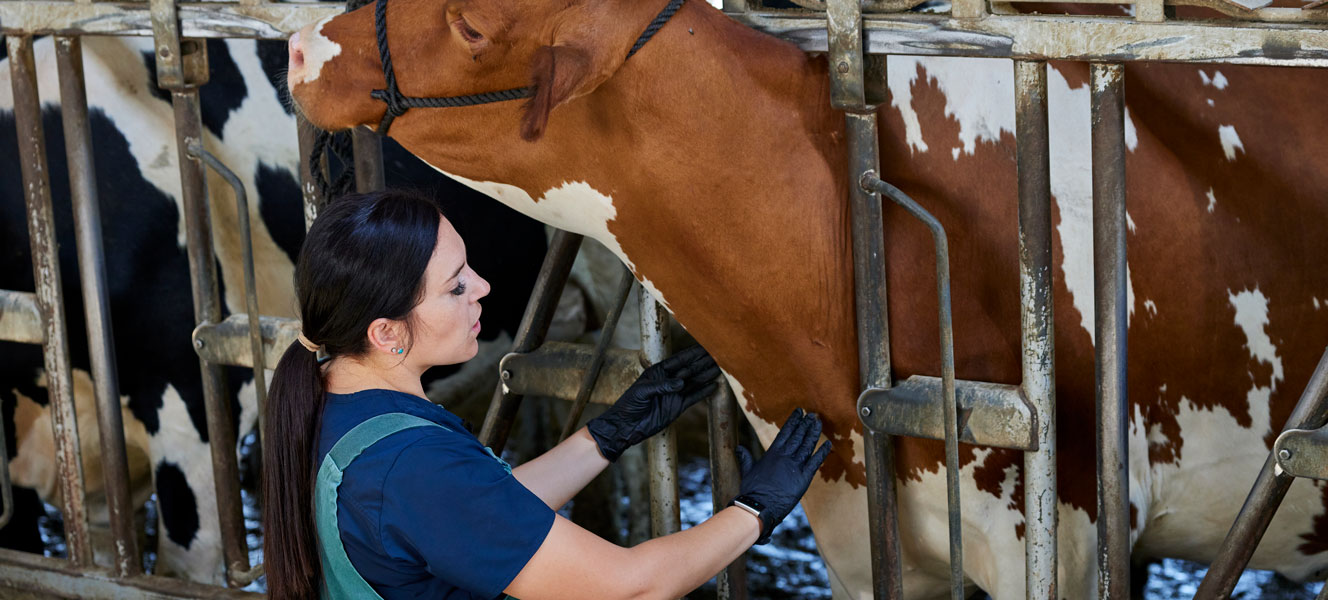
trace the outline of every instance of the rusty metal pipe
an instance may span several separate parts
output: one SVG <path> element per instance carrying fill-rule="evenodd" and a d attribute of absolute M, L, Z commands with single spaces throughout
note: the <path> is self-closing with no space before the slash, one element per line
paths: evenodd
<path fill-rule="evenodd" d="M 677 471 L 677 456 L 676 425 L 671 425 L 645 441 L 649 474 L 652 537 L 661 537 L 681 530 L 679 491 Z M 650 293 L 642 287 L 639 295 L 642 353 L 646 363 L 652 364 L 662 361 L 668 354 L 669 341 L 668 330 L 669 315 Z"/>
<path fill-rule="evenodd" d="M 1026 594 L 1029 600 L 1058 600 L 1057 564 L 1058 560 L 1058 494 L 1056 472 L 1056 432 L 1054 370 L 1054 329 L 1052 287 L 1052 260 L 1051 207 L 1046 65 L 1045 61 L 1015 61 L 1016 115 L 1016 147 L 1018 168 L 1022 361 L 1022 390 L 1035 413 L 1033 437 L 1038 449 L 1024 454 L 1024 483 Z"/>
<path fill-rule="evenodd" d="M 962 544 L 962 508 L 960 503 L 958 449 L 958 412 L 955 389 L 955 378 L 948 242 L 944 229 L 938 220 L 914 201 L 892 185 L 881 180 L 872 172 L 865 172 L 859 181 L 860 186 L 889 198 L 927 226 L 933 236 L 938 290 L 941 358 L 947 476 L 947 498 L 949 525 L 950 586 L 952 600 L 964 600 L 964 584 Z"/>
<path fill-rule="evenodd" d="M 741 474 L 736 455 L 738 419 L 742 418 L 738 411 L 733 391 L 725 380 L 709 400 L 709 416 L 708 421 L 712 495 L 712 509 L 715 514 L 719 512 L 739 493 Z M 718 574 L 717 593 L 719 600 L 747 600 L 746 557 L 745 553 Z"/>
<path fill-rule="evenodd" d="M 76 565 L 89 565 L 92 561 L 85 504 L 86 496 L 74 400 L 59 258 L 46 159 L 46 150 L 31 37 L 10 36 L 6 38 L 13 90 L 14 111 L 22 180 L 25 198 L 36 294 L 45 332 L 43 348 L 44 365 L 50 402 L 59 483 L 69 556 Z"/>
<path fill-rule="evenodd" d="M 362 193 L 382 190 L 386 187 L 383 161 L 382 138 L 376 133 L 364 128 L 358 128 L 352 131 L 352 150 L 357 192 Z"/>
<path fill-rule="evenodd" d="M 604 361 L 606 352 L 611 343 L 623 310 L 635 281 L 633 274 L 624 265 L 618 287 L 615 291 L 615 302 L 607 314 L 592 355 L 591 362 L 586 371 L 562 429 L 559 440 L 565 440 L 573 433 L 594 390 Z"/>
<path fill-rule="evenodd" d="M 263 349 L 257 297 L 251 226 L 246 190 L 238 176 L 214 155 L 204 149 L 201 140 L 192 139 L 185 148 L 191 158 L 200 159 L 222 177 L 233 189 L 243 250 L 243 276 L 250 345 L 252 371 L 257 404 L 260 445 L 264 434 L 264 417 L 267 391 Z"/>
<path fill-rule="evenodd" d="M 310 157 L 319 130 L 302 116 L 296 114 L 299 159 L 300 185 L 306 232 L 312 224 L 321 208 L 326 204 L 327 199 L 321 197 L 313 175 Z M 326 178 L 326 172 L 322 175 Z"/>
<path fill-rule="evenodd" d="M 219 297 L 205 169 L 201 161 L 192 157 L 187 150 L 191 143 L 203 140 L 198 88 L 185 87 L 172 91 L 178 159 L 181 172 L 187 250 L 196 325 L 215 324 L 221 321 L 221 301 Z M 228 575 L 248 571 L 249 563 L 238 483 L 239 479 L 236 452 L 236 437 L 225 380 L 220 366 L 200 359 L 206 418 L 223 552 Z"/>
<path fill-rule="evenodd" d="M 1127 600 L 1130 596 L 1130 574 L 1127 413 L 1127 302 L 1124 98 L 1123 67 L 1119 64 L 1095 64 L 1090 67 L 1092 135 L 1095 314 L 1095 331 L 1097 390 L 1098 494 L 1098 592 L 1101 600 Z"/>
<path fill-rule="evenodd" d="M 859 378 L 862 389 L 889 389 L 893 384 L 891 379 L 886 277 L 884 265 L 884 228 L 880 195 L 855 185 L 850 191 L 855 285 L 856 326 L 858 344 Z M 868 499 L 868 511 L 873 594 L 878 600 L 902 598 L 901 558 L 898 524 L 893 436 L 872 430 L 864 424 L 862 428 Z M 851 180 L 878 169 L 877 122 L 875 112 L 848 112 L 846 118 L 850 157 L 854 161 L 849 174 Z M 862 419 L 870 415 L 861 411 L 870 409 L 860 405 L 858 409 Z"/>
<path fill-rule="evenodd" d="M 545 338 L 561 293 L 565 285 L 582 240 L 583 236 L 559 229 L 551 240 L 514 341 L 512 352 L 523 353 L 530 352 L 542 344 Z M 478 437 L 482 444 L 489 447 L 496 453 L 501 453 L 523 396 L 509 393 L 501 376 Z"/>
<path fill-rule="evenodd" d="M 83 65 L 81 39 L 76 37 L 55 37 L 55 44 L 62 103 L 63 126 L 77 241 L 78 261 L 85 312 L 90 364 L 95 394 L 106 500 L 110 525 L 114 541 L 114 571 L 121 577 L 136 575 L 142 572 L 129 483 L 129 477 L 110 312 L 100 211 L 96 185 Z"/>
<path fill-rule="evenodd" d="M 1195 596 L 1195 600 L 1211 600 L 1230 597 L 1236 583 L 1251 558 L 1295 477 L 1276 468 L 1276 456 L 1270 451 L 1258 476 L 1236 518 L 1221 545 L 1215 558 L 1200 584 Z M 1328 424 L 1328 350 L 1324 351 L 1295 408 L 1283 427 L 1283 431 L 1295 429 L 1317 429 Z"/>

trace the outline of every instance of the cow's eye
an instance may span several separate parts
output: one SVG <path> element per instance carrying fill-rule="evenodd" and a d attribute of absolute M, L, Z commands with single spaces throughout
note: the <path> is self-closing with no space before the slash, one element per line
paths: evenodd
<path fill-rule="evenodd" d="M 469 25 L 464 18 L 457 18 L 453 23 L 460 36 L 469 43 L 473 44 L 478 43 L 484 40 L 484 36 Z"/>

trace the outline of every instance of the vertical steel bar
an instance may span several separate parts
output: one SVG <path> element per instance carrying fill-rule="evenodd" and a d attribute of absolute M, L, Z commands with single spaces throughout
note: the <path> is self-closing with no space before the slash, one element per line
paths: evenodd
<path fill-rule="evenodd" d="M 607 314 L 592 355 L 592 359 L 579 386 L 577 395 L 570 409 L 559 438 L 560 442 L 567 439 L 574 432 L 594 389 L 605 358 L 605 354 L 611 343 L 623 310 L 632 288 L 636 282 L 630 270 L 624 264 L 618 287 L 615 291 L 615 302 Z"/>
<path fill-rule="evenodd" d="M 63 126 L 72 201 L 74 212 L 81 286 L 85 310 L 90 362 L 96 401 L 105 492 L 111 531 L 115 541 L 113 570 L 119 577 L 141 574 L 137 534 L 134 527 L 134 509 L 129 491 L 128 472 L 112 326 L 110 315 L 99 202 L 97 194 L 81 43 L 81 38 L 58 36 L 55 40 L 62 104 Z"/>
<path fill-rule="evenodd" d="M 245 187 L 236 174 L 212 154 L 206 151 L 200 140 L 191 140 L 186 149 L 191 158 L 200 159 L 219 174 L 231 187 L 234 195 L 243 252 L 243 277 L 251 355 L 252 372 L 257 402 L 260 443 L 264 432 L 264 418 L 267 390 L 257 295 L 255 270 L 249 209 Z"/>
<path fill-rule="evenodd" d="M 312 174 L 312 168 L 310 159 L 313 147 L 319 130 L 298 113 L 296 117 L 297 123 L 298 146 L 300 165 L 300 186 L 303 203 L 306 232 L 317 216 L 319 210 L 327 201 L 321 197 Z"/>
<path fill-rule="evenodd" d="M 663 431 L 648 439 L 646 443 L 648 468 L 650 473 L 651 520 L 653 537 L 659 537 L 681 531 L 679 493 L 677 474 L 677 456 L 676 427 L 671 425 Z M 650 293 L 643 287 L 639 295 L 642 353 L 647 362 L 653 364 L 661 361 L 668 355 L 668 314 Z"/>
<path fill-rule="evenodd" d="M 186 243 L 196 324 L 213 324 L 221 321 L 221 312 L 207 191 L 205 167 L 201 161 L 190 156 L 188 147 L 203 140 L 198 88 L 187 87 L 172 91 L 178 159 L 181 171 L 183 203 L 185 213 Z M 228 575 L 248 571 L 249 564 L 238 482 L 235 430 L 221 367 L 200 358 L 206 417 L 220 530 Z"/>
<path fill-rule="evenodd" d="M 854 185 L 850 190 L 852 218 L 856 319 L 860 382 L 863 389 L 891 387 L 886 277 L 884 262 L 884 228 L 880 194 Z M 874 598 L 902 598 L 901 561 L 896 503 L 894 450 L 892 437 L 863 427 L 867 481 L 869 529 Z M 850 161 L 850 181 L 857 181 L 862 174 L 878 170 L 877 124 L 875 112 L 858 113 L 848 112 L 846 116 Z"/>
<path fill-rule="evenodd" d="M 1129 598 L 1129 540 L 1127 458 L 1127 357 L 1126 230 L 1124 105 L 1123 69 L 1121 65 L 1095 63 L 1090 68 L 1092 139 L 1096 371 L 1097 378 L 1098 506 L 1098 589 L 1100 599 L 1123 600 Z"/>
<path fill-rule="evenodd" d="M 60 491 L 63 498 L 63 513 L 69 556 L 79 566 L 91 565 L 92 556 L 89 542 L 84 479 L 74 403 L 71 371 L 60 268 L 46 157 L 46 151 L 34 59 L 32 38 L 28 36 L 7 36 L 6 40 L 12 80 L 14 109 L 22 181 L 24 190 L 36 293 L 45 331 L 43 354 L 51 412 Z"/>
<path fill-rule="evenodd" d="M 727 506 L 728 501 L 738 494 L 741 476 L 735 453 L 737 442 L 737 430 L 739 415 L 733 392 L 727 382 L 723 382 L 709 400 L 709 416 L 708 420 L 713 512 L 717 513 Z M 747 600 L 746 557 L 744 553 L 718 575 L 717 595 L 720 600 Z"/>
<path fill-rule="evenodd" d="M 357 192 L 362 193 L 386 189 L 382 148 L 382 138 L 376 133 L 364 128 L 358 128 L 352 131 L 352 149 Z"/>
<path fill-rule="evenodd" d="M 1045 61 L 1015 61 L 1016 113 L 1016 134 L 1019 192 L 1020 282 L 1022 349 L 1022 390 L 1035 411 L 1037 452 L 1024 452 L 1024 485 L 1026 592 L 1028 600 L 1058 600 L 1057 565 L 1057 518 L 1056 439 L 1052 281 L 1052 257 L 1047 86 Z"/>
<path fill-rule="evenodd" d="M 565 285 L 582 240 L 584 236 L 558 229 L 551 241 L 514 340 L 512 352 L 529 352 L 540 346 L 544 341 L 561 293 Z M 496 453 L 501 453 L 522 400 L 522 395 L 508 393 L 505 381 L 506 374 L 502 374 L 478 437 L 482 444 L 489 447 Z"/>
<path fill-rule="evenodd" d="M 1195 595 L 1195 600 L 1212 600 L 1220 598 L 1229 598 L 1239 577 L 1251 558 L 1295 477 L 1276 468 L 1276 458 L 1270 450 L 1265 463 Z M 1283 429 L 1318 429 L 1328 423 L 1328 350 L 1325 350 L 1296 406 Z"/>
<path fill-rule="evenodd" d="M 958 408 L 955 393 L 955 383 L 949 259 L 947 237 L 943 227 L 935 217 L 894 186 L 877 178 L 874 172 L 863 173 L 859 181 L 861 187 L 875 191 L 889 198 L 927 226 L 933 237 L 936 268 L 940 338 L 944 424 L 947 472 L 947 495 L 951 599 L 964 600 L 964 582 L 962 542 L 962 506 L 960 502 L 958 448 Z"/>

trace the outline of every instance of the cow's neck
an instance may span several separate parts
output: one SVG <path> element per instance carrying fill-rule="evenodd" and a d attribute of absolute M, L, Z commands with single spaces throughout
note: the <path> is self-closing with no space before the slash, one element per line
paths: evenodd
<path fill-rule="evenodd" d="M 721 359 L 721 365 L 746 392 L 745 406 L 766 422 L 782 422 L 795 405 L 811 407 L 823 415 L 839 456 L 824 473 L 838 477 L 853 456 L 848 436 L 857 423 L 852 401 L 857 385 L 850 246 L 844 190 L 843 118 L 829 109 L 824 62 L 811 59 L 795 47 L 737 24 L 708 6 L 691 1 L 638 53 L 592 94 L 554 109 L 544 138 L 535 143 L 519 143 L 449 164 L 431 163 L 518 210 L 547 223 L 594 237 L 620 255 L 695 337 Z M 438 148 L 434 155 L 446 163 L 448 149 Z"/>

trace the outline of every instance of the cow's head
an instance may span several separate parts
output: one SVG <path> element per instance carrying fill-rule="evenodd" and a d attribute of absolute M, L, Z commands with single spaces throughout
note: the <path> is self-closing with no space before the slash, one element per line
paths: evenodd
<path fill-rule="evenodd" d="M 451 97 L 534 86 L 533 97 L 474 107 L 411 110 L 393 124 L 393 134 L 402 122 L 433 118 L 426 127 L 433 136 L 471 135 L 505 143 L 518 136 L 531 141 L 542 136 L 551 111 L 566 102 L 589 93 L 618 70 L 637 32 L 631 30 L 640 19 L 629 18 L 642 10 L 624 3 L 589 0 L 387 0 L 387 36 L 399 88 L 404 95 L 418 97 Z M 313 124 L 332 131 L 361 125 L 376 126 L 386 110 L 384 102 L 370 98 L 373 90 L 385 88 L 385 77 L 378 50 L 374 17 L 375 5 L 371 3 L 357 10 L 322 21 L 295 33 L 290 40 L 288 84 L 297 106 Z"/>

